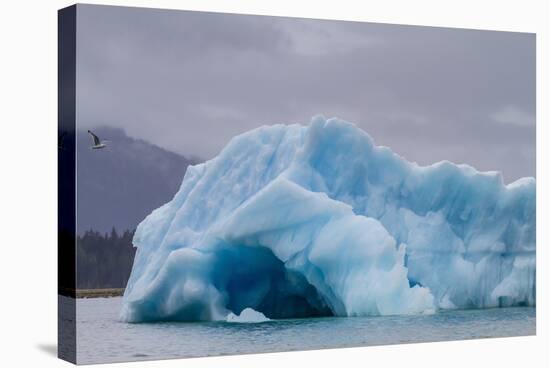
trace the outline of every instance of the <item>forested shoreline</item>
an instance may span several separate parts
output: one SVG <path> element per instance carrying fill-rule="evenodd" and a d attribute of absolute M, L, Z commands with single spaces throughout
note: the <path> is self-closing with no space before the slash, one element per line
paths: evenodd
<path fill-rule="evenodd" d="M 120 234 L 113 228 L 110 233 L 101 233 L 95 230 L 91 229 L 87 231 L 82 235 L 77 235 L 77 280 L 76 284 L 78 289 L 94 289 L 125 288 L 128 279 L 131 271 L 135 254 L 135 249 L 132 244 L 134 230 L 126 230 Z"/>

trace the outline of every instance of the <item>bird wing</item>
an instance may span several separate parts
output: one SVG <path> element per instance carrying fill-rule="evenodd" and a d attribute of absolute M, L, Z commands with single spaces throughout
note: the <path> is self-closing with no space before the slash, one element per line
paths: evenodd
<path fill-rule="evenodd" d="M 94 141 L 94 145 L 98 145 L 102 143 L 101 142 L 98 136 L 93 133 L 89 130 L 88 129 L 88 133 L 92 136 Z"/>

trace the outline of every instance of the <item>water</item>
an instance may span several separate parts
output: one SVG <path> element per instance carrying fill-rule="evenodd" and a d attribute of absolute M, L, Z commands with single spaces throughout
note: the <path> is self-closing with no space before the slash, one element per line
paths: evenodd
<path fill-rule="evenodd" d="M 535 334 L 535 308 L 516 308 L 450 311 L 445 311 L 430 315 L 342 318 L 291 319 L 249 324 L 224 322 L 128 324 L 117 320 L 122 298 L 77 299 L 77 359 L 80 364 L 223 355 L 363 346 L 404 343 L 531 335 Z"/>

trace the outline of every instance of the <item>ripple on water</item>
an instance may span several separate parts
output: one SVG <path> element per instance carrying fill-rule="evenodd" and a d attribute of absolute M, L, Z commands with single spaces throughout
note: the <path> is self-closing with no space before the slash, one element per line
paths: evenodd
<path fill-rule="evenodd" d="M 77 304 L 77 329 L 78 333 L 77 350 L 79 363 L 99 363 L 183 357 L 190 357 L 297 350 L 304 350 L 404 343 L 531 335 L 535 334 L 535 308 L 516 308 L 444 311 L 429 315 L 339 318 L 331 317 L 304 319 L 275 320 L 256 324 L 240 324 L 223 322 L 127 324 L 117 320 L 122 298 L 98 298 L 94 299 L 78 299 Z"/>

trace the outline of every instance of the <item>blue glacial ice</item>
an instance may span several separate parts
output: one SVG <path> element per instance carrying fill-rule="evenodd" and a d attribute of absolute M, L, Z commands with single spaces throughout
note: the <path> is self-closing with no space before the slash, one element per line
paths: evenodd
<path fill-rule="evenodd" d="M 180 189 L 170 202 L 155 210 L 138 226 L 134 239 L 137 253 L 124 296 L 121 319 L 128 322 L 222 320 L 250 308 L 270 318 L 325 316 L 354 316 L 431 313 L 439 309 L 535 305 L 535 178 L 524 178 L 505 186 L 499 172 L 478 172 L 474 168 L 445 161 L 424 167 L 407 161 L 386 147 L 376 146 L 370 136 L 352 124 L 340 120 L 315 117 L 308 126 L 296 125 L 263 126 L 233 138 L 217 157 L 205 163 L 188 168 Z"/>

